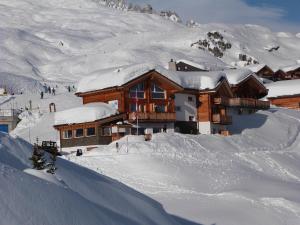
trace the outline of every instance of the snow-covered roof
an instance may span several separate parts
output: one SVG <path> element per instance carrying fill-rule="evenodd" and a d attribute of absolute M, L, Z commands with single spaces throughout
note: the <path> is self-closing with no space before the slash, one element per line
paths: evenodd
<path fill-rule="evenodd" d="M 181 59 L 176 62 L 178 63 L 183 62 L 181 63 L 187 64 L 196 68 L 203 70 L 208 70 L 205 65 L 202 65 L 192 61 L 184 59 Z"/>
<path fill-rule="evenodd" d="M 287 72 L 295 70 L 299 68 L 300 68 L 300 64 L 297 64 L 288 66 L 284 67 L 282 67 L 279 69 L 285 72 Z"/>
<path fill-rule="evenodd" d="M 247 69 L 251 70 L 253 72 L 257 73 L 258 72 L 266 66 L 266 64 L 253 64 L 255 65 L 251 65 L 244 67 Z"/>
<path fill-rule="evenodd" d="M 226 76 L 224 72 L 220 71 L 208 72 L 188 72 L 171 71 L 166 69 L 162 67 L 151 64 L 136 64 L 138 65 L 133 65 L 110 69 L 99 71 L 93 75 L 86 77 L 79 81 L 77 91 L 79 93 L 83 93 L 91 91 L 100 90 L 107 88 L 121 86 L 129 82 L 134 79 L 139 77 L 148 72 L 154 70 L 177 84 L 183 88 L 195 89 L 200 90 L 209 89 L 213 89 L 217 87 L 222 77 Z"/>
<path fill-rule="evenodd" d="M 80 107 L 69 109 L 64 111 L 56 112 L 55 115 L 55 120 L 54 125 L 72 124 L 79 123 L 91 122 L 109 117 L 118 113 L 116 109 L 112 106 L 108 104 L 104 103 L 89 103 L 91 104 L 87 104 Z"/>
<path fill-rule="evenodd" d="M 248 78 L 250 76 L 251 76 L 255 77 L 261 84 L 262 82 L 251 70 L 247 69 L 232 69 L 230 70 L 226 70 L 224 71 L 228 80 L 231 85 L 236 85 Z"/>
<path fill-rule="evenodd" d="M 281 81 L 275 82 L 268 84 L 266 84 L 266 86 L 269 90 L 268 96 L 266 97 L 276 97 L 293 95 L 300 94 L 300 80 L 288 80 L 286 81 Z"/>

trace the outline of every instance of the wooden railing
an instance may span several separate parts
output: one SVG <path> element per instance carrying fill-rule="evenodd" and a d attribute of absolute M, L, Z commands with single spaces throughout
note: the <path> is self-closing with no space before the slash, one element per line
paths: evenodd
<path fill-rule="evenodd" d="M 269 109 L 270 107 L 270 102 L 268 101 L 263 101 L 251 98 L 232 98 L 220 97 L 218 98 L 214 98 L 214 104 L 219 105 L 221 105 L 231 107 L 249 108 L 262 109 Z"/>
<path fill-rule="evenodd" d="M 135 121 L 137 118 L 137 116 L 139 120 L 159 121 L 175 121 L 176 119 L 176 113 L 164 113 L 148 112 L 150 113 L 144 112 L 137 112 L 139 113 L 131 112 L 133 113 L 129 113 L 129 120 L 131 121 Z"/>
<path fill-rule="evenodd" d="M 213 114 L 212 119 L 213 123 L 221 124 L 225 125 L 228 124 L 232 124 L 232 117 L 227 115 L 215 114 Z"/>

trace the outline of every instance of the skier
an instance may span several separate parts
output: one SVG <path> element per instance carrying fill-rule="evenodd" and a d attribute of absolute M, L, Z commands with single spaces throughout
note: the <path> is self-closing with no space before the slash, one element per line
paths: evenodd
<path fill-rule="evenodd" d="M 55 95 L 55 90 L 56 89 L 52 88 L 52 95 Z"/>
<path fill-rule="evenodd" d="M 51 94 L 51 89 L 49 85 L 48 90 L 49 94 Z"/>
<path fill-rule="evenodd" d="M 71 88 L 72 87 L 68 86 L 68 92 L 71 92 Z"/>
<path fill-rule="evenodd" d="M 42 90 L 40 94 L 41 99 L 43 99 L 44 96 L 44 92 Z"/>

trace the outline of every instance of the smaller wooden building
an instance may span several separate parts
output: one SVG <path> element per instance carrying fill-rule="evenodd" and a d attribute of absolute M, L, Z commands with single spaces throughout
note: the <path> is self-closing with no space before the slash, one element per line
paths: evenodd
<path fill-rule="evenodd" d="M 284 81 L 280 81 L 268 84 L 267 85 L 268 90 L 269 88 L 269 93 L 267 97 L 268 99 L 271 103 L 272 104 L 276 106 L 281 107 L 292 109 L 300 109 L 300 80 L 288 80 Z"/>
<path fill-rule="evenodd" d="M 3 132 L 8 133 L 14 129 L 19 121 L 18 114 L 19 114 L 16 110 L 10 109 L 0 109 L 0 131 Z"/>
<path fill-rule="evenodd" d="M 256 73 L 256 75 L 262 78 L 269 79 L 269 80 L 273 80 L 274 71 L 267 65 L 263 64 L 259 64 L 255 65 L 247 66 L 246 68 L 251 70 L 252 72 Z"/>
<path fill-rule="evenodd" d="M 60 135 L 60 144 L 61 148 L 67 148 L 71 147 L 80 146 L 106 145 L 123 137 L 131 133 L 131 129 L 132 125 L 124 122 L 126 117 L 126 114 L 119 114 L 107 104 L 103 103 L 96 104 L 90 104 L 93 106 L 91 108 L 89 104 L 76 108 L 56 113 L 55 118 L 55 124 L 54 128 L 58 130 Z M 107 108 L 109 109 L 107 112 Z"/>

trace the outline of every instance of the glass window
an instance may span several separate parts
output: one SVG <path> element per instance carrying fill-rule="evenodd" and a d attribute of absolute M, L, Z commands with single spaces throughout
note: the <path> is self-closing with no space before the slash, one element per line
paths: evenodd
<path fill-rule="evenodd" d="M 102 130 L 102 136 L 111 136 L 111 128 L 109 127 L 103 127 Z"/>
<path fill-rule="evenodd" d="M 91 128 L 87 128 L 86 131 L 86 136 L 94 136 L 96 134 L 95 129 L 95 127 L 89 127 Z"/>
<path fill-rule="evenodd" d="M 154 83 L 152 83 L 151 88 L 152 99 L 165 99 L 165 90 L 162 89 Z"/>
<path fill-rule="evenodd" d="M 130 112 L 136 112 L 137 110 L 137 104 L 133 103 L 131 103 L 130 106 Z"/>
<path fill-rule="evenodd" d="M 76 129 L 75 132 L 75 136 L 76 138 L 83 137 L 84 136 L 84 132 L 82 128 L 78 129 Z"/>
<path fill-rule="evenodd" d="M 181 111 L 181 107 L 180 106 L 176 106 L 175 108 L 175 112 L 176 111 L 180 112 Z"/>
<path fill-rule="evenodd" d="M 189 102 L 193 102 L 193 97 L 189 96 L 188 99 Z"/>
<path fill-rule="evenodd" d="M 160 113 L 166 112 L 166 110 L 164 109 L 166 109 L 165 105 L 155 105 L 155 112 Z"/>
<path fill-rule="evenodd" d="M 136 98 L 143 99 L 145 95 L 144 94 L 145 92 L 144 83 L 140 83 L 135 86 L 131 88 L 130 87 L 129 97 L 132 98 Z"/>
<path fill-rule="evenodd" d="M 63 131 L 63 139 L 71 139 L 72 137 L 72 130 L 67 130 Z"/>

